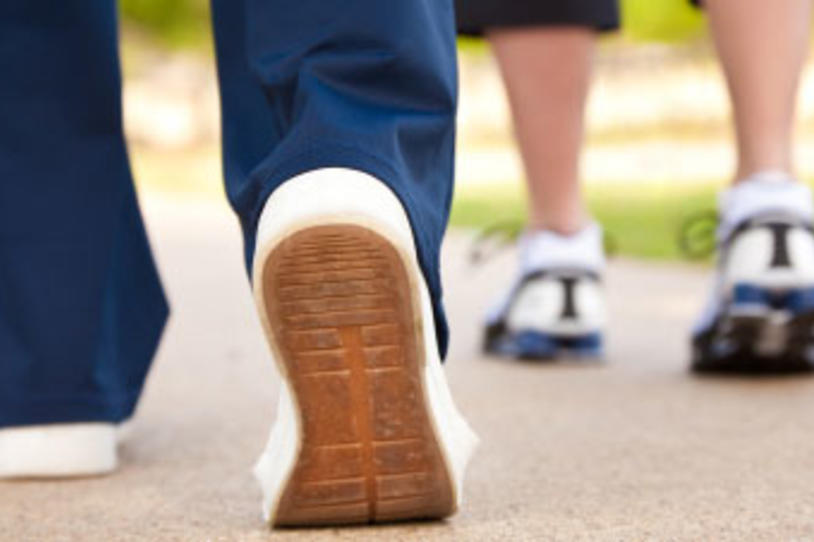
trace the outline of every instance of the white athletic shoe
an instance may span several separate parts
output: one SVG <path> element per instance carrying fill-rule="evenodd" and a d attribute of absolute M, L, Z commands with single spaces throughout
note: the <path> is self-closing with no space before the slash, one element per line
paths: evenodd
<path fill-rule="evenodd" d="M 801 183 L 793 182 L 787 175 L 769 172 L 757 175 L 724 192 L 720 199 L 720 224 L 718 232 L 719 260 L 714 286 L 706 308 L 694 329 L 693 338 L 693 368 L 698 371 L 777 372 L 814 369 L 814 234 L 812 230 L 814 208 L 810 189 Z"/>
<path fill-rule="evenodd" d="M 254 294 L 259 314 L 282 379 L 277 417 L 267 446 L 254 469 L 264 494 L 263 513 L 272 526 L 364 523 L 395 520 L 445 517 L 454 513 L 460 501 L 465 467 L 477 442 L 476 437 L 453 404 L 438 355 L 431 302 L 416 259 L 412 230 L 399 200 L 380 180 L 358 171 L 328 167 L 302 174 L 281 185 L 268 199 L 259 224 L 254 263 Z"/>
<path fill-rule="evenodd" d="M 100 475 L 112 472 L 117 467 L 117 426 L 106 423 L 76 423 L 33 426 L 11 427 L 0 429 L 0 478 L 47 478 L 76 477 Z"/>
<path fill-rule="evenodd" d="M 487 316 L 483 344 L 486 353 L 524 359 L 553 359 L 563 357 L 596 358 L 601 356 L 606 314 L 601 282 L 604 260 L 601 228 L 596 224 L 592 224 L 576 234 L 567 237 L 550 231 L 527 232 L 520 240 L 520 272 L 510 290 L 492 309 Z"/>

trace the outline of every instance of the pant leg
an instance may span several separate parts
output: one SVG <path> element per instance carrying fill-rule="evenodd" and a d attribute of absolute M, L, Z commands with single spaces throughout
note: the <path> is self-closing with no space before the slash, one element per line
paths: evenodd
<path fill-rule="evenodd" d="M 332 166 L 360 169 L 383 180 L 402 201 L 414 228 L 419 259 L 434 302 L 441 353 L 446 352 L 447 330 L 442 308 L 438 263 L 439 249 L 447 220 L 452 189 L 454 142 L 454 121 L 457 93 L 453 9 L 451 0 L 354 0 L 346 3 L 334 0 L 213 0 L 213 7 L 222 102 L 225 173 L 228 196 L 241 221 L 245 237 L 246 260 L 250 264 L 257 221 L 267 196 L 280 184 L 296 174 L 316 168 Z"/>
<path fill-rule="evenodd" d="M 115 2 L 107 0 L 7 0 L 0 3 L 0 426 L 87 421 L 122 421 L 132 413 L 168 312 L 149 250 L 131 180 L 122 133 Z"/>

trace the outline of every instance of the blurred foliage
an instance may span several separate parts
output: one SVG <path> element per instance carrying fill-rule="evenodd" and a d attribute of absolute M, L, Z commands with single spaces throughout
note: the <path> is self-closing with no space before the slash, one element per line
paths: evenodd
<path fill-rule="evenodd" d="M 209 6 L 209 0 L 119 0 L 119 7 L 124 23 L 145 33 L 163 45 L 171 47 L 193 47 L 208 46 L 208 40 L 211 33 Z"/>
<path fill-rule="evenodd" d="M 700 35 L 704 28 L 704 19 L 702 11 L 692 6 L 688 0 L 622 0 L 623 26 L 625 35 L 634 41 L 649 41 L 674 42 Z"/>
<path fill-rule="evenodd" d="M 624 256 L 661 260 L 684 259 L 679 240 L 688 218 L 715 208 L 715 195 L 720 183 L 710 182 L 688 184 L 675 183 L 590 185 L 586 187 L 586 196 L 593 215 L 603 226 L 614 243 L 614 252 Z M 525 221 L 527 207 L 525 191 L 517 184 L 495 184 L 493 185 L 470 186 L 456 191 L 450 225 L 481 230 L 492 228 L 495 224 L 510 224 Z"/>
<path fill-rule="evenodd" d="M 123 20 L 129 25 L 138 28 L 163 45 L 173 47 L 198 47 L 206 44 L 211 31 L 209 17 L 209 0 L 119 0 Z M 621 0 L 625 33 L 632 41 L 659 41 L 674 42 L 699 34 L 703 28 L 703 16 L 700 11 L 690 6 L 688 0 Z M 465 49 L 479 49 L 476 40 L 463 39 L 462 44 Z"/>

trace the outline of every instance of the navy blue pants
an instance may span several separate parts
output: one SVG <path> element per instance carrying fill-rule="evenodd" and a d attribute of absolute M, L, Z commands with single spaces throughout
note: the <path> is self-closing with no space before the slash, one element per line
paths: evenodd
<path fill-rule="evenodd" d="M 82 421 L 121 421 L 132 415 L 169 311 L 146 238 L 130 174 L 122 129 L 115 1 L 111 0 L 3 0 L 0 4 L 0 426 Z M 224 166 L 228 197 L 242 224 L 247 264 L 251 259 L 258 216 L 268 195 L 289 177 L 314 168 L 333 166 L 356 168 L 374 175 L 390 186 L 404 204 L 414 228 L 419 258 L 437 310 L 440 351 L 446 351 L 446 326 L 440 303 L 438 252 L 447 219 L 452 186 L 456 89 L 453 7 L 451 0 L 212 0 L 222 101 Z"/>

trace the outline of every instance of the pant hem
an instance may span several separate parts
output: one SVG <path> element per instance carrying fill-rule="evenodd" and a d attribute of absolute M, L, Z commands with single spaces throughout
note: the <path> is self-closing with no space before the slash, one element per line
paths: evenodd
<path fill-rule="evenodd" d="M 434 246 L 431 236 L 422 220 L 419 208 L 407 189 L 402 186 L 409 174 L 399 173 L 398 169 L 380 157 L 358 148 L 334 143 L 326 144 L 312 142 L 307 149 L 292 156 L 281 162 L 263 175 L 261 182 L 264 188 L 260 195 L 257 208 L 250 226 L 251 242 L 247 249 L 247 258 L 248 270 L 252 268 L 251 256 L 254 252 L 255 236 L 260 215 L 267 199 L 273 191 L 289 179 L 306 172 L 327 167 L 339 167 L 355 169 L 376 177 L 392 190 L 404 207 L 414 234 L 417 253 L 422 272 L 429 288 L 436 318 L 439 351 L 443 360 L 446 353 L 446 346 L 448 342 L 446 320 L 441 299 L 440 271 L 436 268 L 440 253 L 439 248 Z"/>
<path fill-rule="evenodd" d="M 262 183 L 266 188 L 261 196 L 253 227 L 256 231 L 260 213 L 266 200 L 273 191 L 287 180 L 306 172 L 327 167 L 342 167 L 359 170 L 378 178 L 392 190 L 402 202 L 409 217 L 413 228 L 418 235 L 418 242 L 422 244 L 427 243 L 427 231 L 420 217 L 414 210 L 417 206 L 408 192 L 399 188 L 398 184 L 399 175 L 393 166 L 381 158 L 358 148 L 334 143 L 330 144 L 313 144 L 306 150 L 288 158 L 263 176 Z"/>
<path fill-rule="evenodd" d="M 135 390 L 123 394 L 107 396 L 97 395 L 74 395 L 49 397 L 27 398 L 16 401 L 7 399 L 0 402 L 0 428 L 11 427 L 73 423 L 119 423 L 131 417 L 141 390 Z"/>

